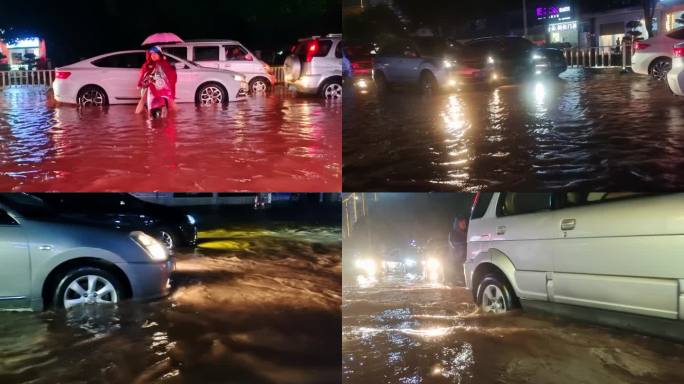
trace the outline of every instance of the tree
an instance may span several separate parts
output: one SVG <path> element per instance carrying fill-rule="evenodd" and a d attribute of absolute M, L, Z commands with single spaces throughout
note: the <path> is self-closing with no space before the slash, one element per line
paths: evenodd
<path fill-rule="evenodd" d="M 644 17 L 646 29 L 650 38 L 653 31 L 653 21 L 655 14 L 656 7 L 659 1 L 660 0 L 642 0 L 642 3 L 644 11 Z"/>

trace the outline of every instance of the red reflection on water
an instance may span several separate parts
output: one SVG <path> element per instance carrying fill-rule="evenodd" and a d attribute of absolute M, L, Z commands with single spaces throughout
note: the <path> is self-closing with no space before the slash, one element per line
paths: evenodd
<path fill-rule="evenodd" d="M 180 190 L 187 191 L 213 190 L 230 191 L 339 191 L 341 184 L 341 104 L 326 102 L 315 99 L 293 98 L 283 94 L 251 98 L 243 103 L 232 103 L 224 108 L 199 108 L 189 104 L 181 104 L 179 110 L 165 119 L 150 121 L 143 115 L 134 115 L 134 106 L 114 106 L 103 109 L 79 109 L 69 106 L 50 106 L 44 93 L 31 88 L 15 88 L 0 93 L 0 189 L 23 191 L 126 191 L 135 190 L 168 191 Z"/>

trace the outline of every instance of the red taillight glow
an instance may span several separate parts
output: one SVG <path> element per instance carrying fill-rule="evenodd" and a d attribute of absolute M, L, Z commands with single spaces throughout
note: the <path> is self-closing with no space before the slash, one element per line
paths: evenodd
<path fill-rule="evenodd" d="M 319 52 L 320 46 L 318 40 L 312 40 L 308 42 L 307 47 L 307 51 L 306 49 L 307 54 L 306 58 L 306 62 L 311 62 L 313 57 Z"/>
<path fill-rule="evenodd" d="M 634 48 L 635 52 L 637 50 L 647 49 L 646 48 L 650 47 L 650 44 L 648 44 L 641 42 L 635 42 L 634 44 Z"/>
<path fill-rule="evenodd" d="M 673 56 L 676 57 L 684 57 L 684 47 L 674 47 L 673 52 Z"/>
<path fill-rule="evenodd" d="M 71 72 L 63 71 L 56 71 L 56 75 L 55 75 L 57 79 L 67 79 L 71 76 Z"/>

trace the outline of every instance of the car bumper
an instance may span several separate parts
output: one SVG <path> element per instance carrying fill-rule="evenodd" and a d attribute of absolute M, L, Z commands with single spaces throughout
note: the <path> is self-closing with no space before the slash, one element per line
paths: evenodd
<path fill-rule="evenodd" d="M 678 64 L 676 60 L 673 64 L 673 69 L 668 73 L 667 78 L 668 85 L 671 91 L 676 95 L 680 96 L 684 96 L 684 91 L 683 87 L 684 79 L 684 63 L 679 63 Z"/>
<path fill-rule="evenodd" d="M 180 227 L 180 232 L 182 237 L 181 241 L 183 245 L 190 246 L 194 246 L 197 241 L 197 229 L 195 225 L 186 224 Z"/>
<path fill-rule="evenodd" d="M 129 263 L 119 264 L 119 266 L 126 274 L 131 285 L 133 300 L 147 300 L 156 299 L 168 295 L 170 291 L 172 274 L 175 269 L 175 259 L 171 258 L 165 262 L 157 263 Z"/>
<path fill-rule="evenodd" d="M 473 287 L 472 286 L 472 277 L 475 267 L 474 263 L 471 261 L 466 261 L 463 266 L 464 270 L 465 281 L 466 289 L 467 289 L 472 291 Z"/>
<path fill-rule="evenodd" d="M 60 79 L 55 79 L 52 86 L 55 100 L 60 103 L 77 104 L 77 96 L 78 90 L 71 82 Z"/>
<path fill-rule="evenodd" d="M 322 76 L 320 75 L 303 75 L 297 80 L 293 82 L 289 82 L 288 85 L 293 88 L 299 93 L 314 94 L 318 93 L 319 88 L 321 84 Z"/>
<path fill-rule="evenodd" d="M 496 70 L 492 67 L 487 67 L 483 68 L 461 68 L 458 72 L 458 77 L 461 82 L 466 83 L 472 83 L 489 82 L 495 80 L 496 74 Z"/>
<path fill-rule="evenodd" d="M 632 72 L 643 75 L 649 75 L 649 66 L 652 61 L 656 56 L 651 54 L 636 52 L 632 57 L 631 66 Z"/>

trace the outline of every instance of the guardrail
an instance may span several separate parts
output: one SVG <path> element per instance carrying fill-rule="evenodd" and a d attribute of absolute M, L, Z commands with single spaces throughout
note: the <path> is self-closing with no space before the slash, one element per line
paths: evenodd
<path fill-rule="evenodd" d="M 55 78 L 55 70 L 33 70 L 31 71 L 0 71 L 0 89 L 12 86 L 25 86 L 29 85 L 50 87 Z M 276 80 L 276 84 L 281 84 L 285 83 L 285 76 L 284 67 L 280 66 L 271 67 Z"/>
<path fill-rule="evenodd" d="M 36 85 L 50 87 L 54 80 L 55 74 L 55 70 L 35 70 L 31 71 L 0 71 L 0 88 L 3 88 L 11 86 Z"/>
<path fill-rule="evenodd" d="M 631 66 L 631 57 L 633 53 L 631 44 L 623 44 L 619 50 L 613 46 L 606 46 L 582 48 L 570 48 L 564 49 L 564 54 L 568 67 L 599 68 L 615 68 L 620 67 L 625 69 Z"/>

